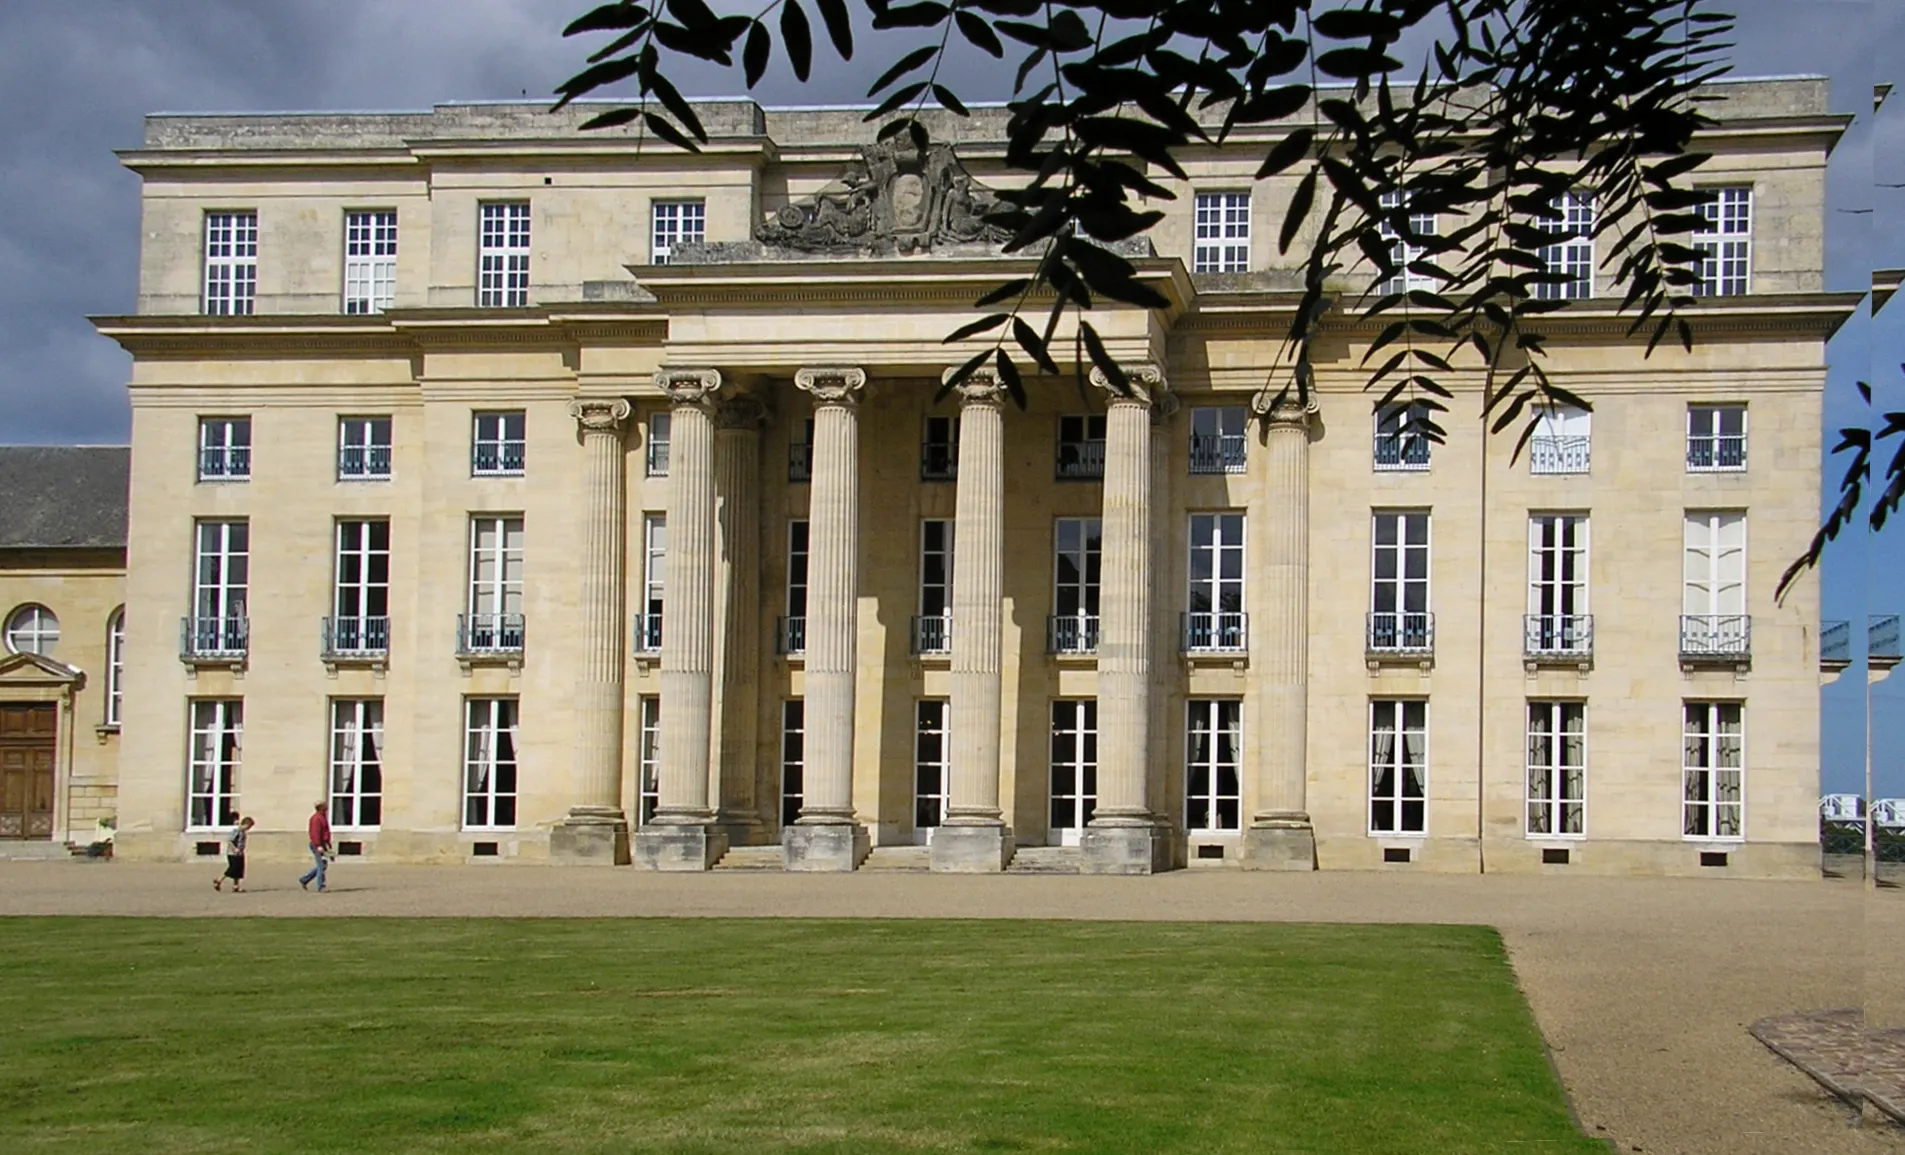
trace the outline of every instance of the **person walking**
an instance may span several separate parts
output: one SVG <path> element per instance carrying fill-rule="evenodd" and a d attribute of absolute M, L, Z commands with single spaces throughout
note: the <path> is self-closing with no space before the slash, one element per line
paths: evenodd
<path fill-rule="evenodd" d="M 298 879 L 302 888 L 308 889 L 311 882 L 315 879 L 319 893 L 326 890 L 326 868 L 331 849 L 331 828 L 325 813 L 326 805 L 321 800 L 316 805 L 307 827 L 310 849 L 314 858 L 313 868 Z"/>
<path fill-rule="evenodd" d="M 244 817 L 236 823 L 226 837 L 226 850 L 227 866 L 225 872 L 214 880 L 214 890 L 222 890 L 222 882 L 227 878 L 233 882 L 232 893 L 242 892 L 245 872 L 245 858 L 248 833 L 255 821 L 249 817 Z"/>

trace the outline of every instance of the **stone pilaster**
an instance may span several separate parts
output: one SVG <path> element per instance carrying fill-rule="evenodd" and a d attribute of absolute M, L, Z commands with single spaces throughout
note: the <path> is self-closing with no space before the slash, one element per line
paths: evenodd
<path fill-rule="evenodd" d="M 1245 836 L 1244 865 L 1248 868 L 1274 870 L 1315 870 L 1315 839 L 1306 799 L 1309 549 L 1309 439 L 1315 412 L 1288 395 L 1280 397 L 1265 392 L 1252 402 L 1265 428 L 1265 463 L 1259 505 L 1250 511 L 1250 536 L 1254 543 L 1251 636 L 1252 665 L 1259 696 L 1258 717 L 1260 760 L 1257 770 L 1257 805 Z"/>
<path fill-rule="evenodd" d="M 636 864 L 656 870 L 705 870 L 726 851 L 708 801 L 712 723 L 716 536 L 713 409 L 723 381 L 718 370 L 663 369 L 655 376 L 673 404 L 667 516 L 669 534 L 664 599 L 665 608 L 661 684 L 663 702 L 659 801 L 654 820 L 635 837 Z"/>
<path fill-rule="evenodd" d="M 931 867 L 936 871 L 978 873 L 1002 871 L 1012 854 L 1012 835 L 1002 822 L 999 801 L 1004 545 L 1003 389 L 994 372 L 980 369 L 957 387 L 961 408 L 956 508 L 957 546 L 954 557 L 951 674 L 951 777 L 947 819 L 931 842 Z"/>
<path fill-rule="evenodd" d="M 1143 365 L 1127 369 L 1131 390 L 1120 394 L 1102 372 L 1094 368 L 1090 378 L 1108 397 L 1102 525 L 1102 578 L 1098 659 L 1098 801 L 1081 845 L 1080 868 L 1083 873 L 1142 874 L 1168 867 L 1169 843 L 1158 826 L 1148 798 L 1153 627 L 1151 407 L 1169 388 L 1157 366 Z"/>
<path fill-rule="evenodd" d="M 866 829 L 855 821 L 851 793 L 852 783 L 858 602 L 858 400 L 867 380 L 863 369 L 848 367 L 817 367 L 798 370 L 795 385 L 813 397 L 815 420 L 810 489 L 808 611 L 804 667 L 805 733 L 804 804 L 795 825 L 783 831 L 784 863 L 790 871 L 851 871 L 865 857 L 869 844 Z"/>
<path fill-rule="evenodd" d="M 629 824 L 620 806 L 624 669 L 622 634 L 625 505 L 625 448 L 622 431 L 632 408 L 625 399 L 576 400 L 568 407 L 579 428 L 585 458 L 584 527 L 580 578 L 581 650 L 575 694 L 576 730 L 572 776 L 573 800 L 567 816 L 550 830 L 550 858 L 556 863 L 612 865 L 629 861 Z"/>
<path fill-rule="evenodd" d="M 710 796 L 718 802 L 717 823 L 729 845 L 759 843 L 763 835 L 756 797 L 759 712 L 760 438 L 766 410 L 760 399 L 749 393 L 723 399 L 715 411 L 715 486 L 717 541 L 714 618 L 714 684 L 718 689 L 711 707 L 712 750 Z"/>

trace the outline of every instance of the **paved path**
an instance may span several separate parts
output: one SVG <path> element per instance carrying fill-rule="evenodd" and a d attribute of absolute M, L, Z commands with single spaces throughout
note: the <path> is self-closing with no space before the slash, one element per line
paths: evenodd
<path fill-rule="evenodd" d="M 295 886 L 297 865 L 254 863 L 255 891 L 238 897 L 211 891 L 212 865 L 0 863 L 0 914 L 477 916 L 952 917 L 1487 923 L 1502 929 L 1521 981 L 1586 1129 L 1643 1155 L 1794 1155 L 1905 1151 L 1905 1129 L 1860 1117 L 1749 1035 L 1748 1025 L 1781 1013 L 1861 1006 L 1899 1008 L 1900 1018 L 1873 1026 L 1905 1025 L 1905 988 L 1893 959 L 1905 955 L 1905 891 L 1867 892 L 1855 884 L 1346 873 L 1274 876 L 1201 869 L 1147 878 L 929 876 L 913 874 L 656 876 L 623 870 L 339 865 L 332 894 L 306 894 Z"/>

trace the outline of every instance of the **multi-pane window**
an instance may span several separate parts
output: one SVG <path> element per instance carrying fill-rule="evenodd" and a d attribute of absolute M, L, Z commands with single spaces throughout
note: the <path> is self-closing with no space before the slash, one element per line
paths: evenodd
<path fill-rule="evenodd" d="M 204 274 L 202 312 L 208 315 L 249 315 L 254 312 L 257 286 L 258 226 L 256 211 L 219 211 L 206 213 L 204 219 Z"/>
<path fill-rule="evenodd" d="M 359 480 L 388 480 L 392 473 L 392 419 L 387 416 L 341 417 L 339 421 L 338 456 L 338 477 L 340 481 Z"/>
<path fill-rule="evenodd" d="M 524 473 L 526 452 L 526 413 L 521 410 L 505 411 L 480 411 L 473 413 L 472 458 L 472 476 L 519 476 Z"/>
<path fill-rule="evenodd" d="M 197 475 L 200 481 L 245 481 L 250 475 L 252 431 L 250 417 L 202 417 L 199 421 L 199 441 Z"/>
<path fill-rule="evenodd" d="M 1532 701 L 1528 702 L 1527 753 L 1526 832 L 1529 836 L 1578 836 L 1584 834 L 1585 756 L 1585 703 L 1578 701 Z"/>
<path fill-rule="evenodd" d="M 916 705 L 915 768 L 915 799 L 914 824 L 916 837 L 923 842 L 925 833 L 942 825 L 945 819 L 950 785 L 950 742 L 948 730 L 948 702 L 942 699 L 921 699 Z"/>
<path fill-rule="evenodd" d="M 1740 511 L 1688 511 L 1684 517 L 1683 615 L 1681 626 L 1681 651 L 1690 654 L 1745 654 L 1748 648 L 1748 619 L 1746 615 L 1746 514 Z"/>
<path fill-rule="evenodd" d="M 1241 701 L 1236 699 L 1194 699 L 1188 702 L 1186 758 L 1186 827 L 1191 832 L 1235 832 L 1241 830 Z"/>
<path fill-rule="evenodd" d="M 221 829 L 237 822 L 237 794 L 242 742 L 243 705 L 240 699 L 201 699 L 190 702 L 190 737 L 187 827 L 196 830 Z"/>
<path fill-rule="evenodd" d="M 1739 295 L 1749 292 L 1751 273 L 1752 193 L 1751 187 L 1738 186 L 1705 190 L 1709 198 L 1694 209 L 1704 224 L 1693 233 L 1693 248 L 1701 253 L 1700 280 L 1693 290 L 1695 296 Z"/>
<path fill-rule="evenodd" d="M 790 521 L 788 536 L 787 589 L 784 617 L 780 634 L 781 652 L 788 654 L 805 653 L 805 635 L 809 565 L 809 521 L 802 519 Z"/>
<path fill-rule="evenodd" d="M 478 303 L 479 307 L 520 307 L 528 305 L 530 262 L 530 205 L 526 202 L 483 203 L 480 208 L 479 290 Z"/>
<path fill-rule="evenodd" d="M 1430 549 L 1430 515 L 1425 511 L 1375 511 L 1372 520 L 1372 578 L 1368 645 L 1371 650 L 1425 650 L 1432 644 L 1429 571 Z"/>
<path fill-rule="evenodd" d="M 793 483 L 808 483 L 812 478 L 812 449 L 814 438 L 814 419 L 808 416 L 795 427 L 798 435 L 790 440 L 788 458 L 788 482 Z"/>
<path fill-rule="evenodd" d="M 1378 291 L 1384 295 L 1415 290 L 1435 291 L 1439 286 L 1432 277 L 1409 270 L 1408 266 L 1421 259 L 1425 254 L 1419 238 L 1437 233 L 1437 214 L 1409 212 L 1407 216 L 1407 230 L 1398 230 L 1392 221 L 1384 220 L 1379 227 L 1380 236 L 1388 242 L 1390 255 L 1398 270 L 1395 275 L 1382 281 Z M 1404 207 L 1405 195 L 1400 189 L 1391 189 L 1381 195 L 1380 202 L 1383 209 L 1392 211 Z"/>
<path fill-rule="evenodd" d="M 394 210 L 348 211 L 345 224 L 345 251 L 344 312 L 351 315 L 380 313 L 393 306 L 397 249 L 397 215 Z"/>
<path fill-rule="evenodd" d="M 648 695 L 640 698 L 639 773 L 637 808 L 639 826 L 646 826 L 652 821 L 659 804 L 659 782 L 661 747 L 661 701 L 658 696 Z"/>
<path fill-rule="evenodd" d="M 1589 525 L 1585 515 L 1540 514 L 1529 517 L 1529 594 L 1526 648 L 1528 654 L 1581 653 L 1589 648 L 1591 641 L 1588 595 Z"/>
<path fill-rule="evenodd" d="M 921 479 L 925 481 L 949 481 L 956 479 L 958 456 L 958 418 L 950 416 L 929 416 L 924 423 L 921 451 Z"/>
<path fill-rule="evenodd" d="M 952 589 L 954 557 L 954 522 L 946 519 L 927 519 L 921 522 L 918 615 L 915 625 L 915 653 L 947 653 L 951 646 Z"/>
<path fill-rule="evenodd" d="M 109 623 L 108 632 L 107 681 L 104 723 L 108 726 L 118 726 L 121 722 L 123 703 L 125 658 L 125 612 L 123 608 L 115 611 Z"/>
<path fill-rule="evenodd" d="M 1593 262 L 1594 244 L 1592 236 L 1596 221 L 1596 206 L 1592 194 L 1569 192 L 1556 198 L 1551 204 L 1558 216 L 1538 218 L 1536 225 L 1543 231 L 1556 234 L 1556 242 L 1540 249 L 1546 272 L 1560 275 L 1560 280 L 1535 286 L 1538 299 L 1583 299 L 1593 296 Z"/>
<path fill-rule="evenodd" d="M 1240 473 L 1245 471 L 1247 412 L 1242 406 L 1225 407 L 1201 407 L 1192 409 L 1189 471 L 1194 474 L 1215 474 Z"/>
<path fill-rule="evenodd" d="M 333 618 L 329 624 L 327 640 L 330 653 L 379 652 L 389 649 L 390 522 L 381 520 L 340 520 L 337 525 Z"/>
<path fill-rule="evenodd" d="M 380 826 L 383 788 L 382 761 L 383 699 L 334 699 L 331 704 L 330 781 L 330 823 L 340 829 L 375 829 Z"/>
<path fill-rule="evenodd" d="M 1535 431 L 1528 444 L 1531 473 L 1540 475 L 1589 473 L 1591 458 L 1591 412 L 1574 406 L 1556 405 L 1542 408 L 1537 415 Z"/>
<path fill-rule="evenodd" d="M 523 618 L 524 520 L 520 517 L 476 515 L 471 520 L 468 616 L 465 644 L 469 651 L 521 649 L 523 642 Z"/>
<path fill-rule="evenodd" d="M 195 528 L 195 560 L 193 614 L 186 639 L 192 653 L 243 653 L 248 637 L 247 607 L 249 556 L 249 528 L 247 520 L 199 521 Z"/>
<path fill-rule="evenodd" d="M 642 520 L 643 542 L 643 595 L 636 621 L 636 652 L 659 653 L 662 644 L 663 612 L 666 574 L 667 528 L 665 513 L 645 513 Z"/>
<path fill-rule="evenodd" d="M 1383 406 L 1376 411 L 1372 458 L 1374 468 L 1379 471 L 1422 471 L 1429 469 L 1432 444 L 1421 424 L 1432 416 L 1426 405 L 1414 402 L 1403 402 Z"/>
<path fill-rule="evenodd" d="M 1053 609 L 1048 650 L 1053 653 L 1093 653 L 1098 645 L 1102 551 L 1102 520 L 1098 518 L 1059 518 L 1054 524 L 1055 581 Z"/>
<path fill-rule="evenodd" d="M 1068 415 L 1060 417 L 1054 476 L 1060 480 L 1099 480 L 1104 474 L 1107 421 L 1105 415 Z"/>
<path fill-rule="evenodd" d="M 1747 410 L 1744 405 L 1703 404 L 1688 406 L 1687 460 L 1689 472 L 1729 472 L 1745 470 L 1747 460 Z"/>
<path fill-rule="evenodd" d="M 804 700 L 790 699 L 783 702 L 781 753 L 781 823 L 783 828 L 794 825 L 804 804 Z"/>
<path fill-rule="evenodd" d="M 670 263 L 677 245 L 703 243 L 705 239 L 705 202 L 701 200 L 682 200 L 678 201 L 657 201 L 652 203 L 652 263 L 659 265 Z"/>
<path fill-rule="evenodd" d="M 1095 810 L 1098 730 L 1096 699 L 1062 699 L 1052 701 L 1050 764 L 1050 785 L 1049 842 L 1062 845 L 1078 845 Z"/>
<path fill-rule="evenodd" d="M 1738 702 L 1688 702 L 1684 704 L 1683 759 L 1683 834 L 1690 839 L 1738 839 L 1743 837 L 1743 705 Z"/>
<path fill-rule="evenodd" d="M 50 657 L 60 637 L 59 622 L 53 611 L 39 604 L 29 604 L 21 607 L 8 617 L 5 630 L 6 649 L 15 654 L 29 653 Z"/>
<path fill-rule="evenodd" d="M 669 473 L 672 414 L 666 410 L 650 414 L 647 424 L 647 435 L 645 439 L 645 475 L 649 477 L 667 477 Z"/>
<path fill-rule="evenodd" d="M 466 706 L 463 828 L 477 830 L 514 828 L 517 820 L 518 771 L 517 750 L 518 701 L 512 698 L 468 698 Z"/>
<path fill-rule="evenodd" d="M 1187 611 L 1184 629 L 1184 648 L 1188 650 L 1242 650 L 1247 640 L 1244 607 L 1245 516 L 1241 513 L 1197 513 L 1189 515 L 1189 549 Z"/>
<path fill-rule="evenodd" d="M 1250 271 L 1250 194 L 1246 192 L 1197 193 L 1194 208 L 1194 230 L 1193 271 L 1200 273 L 1238 273 Z"/>
<path fill-rule="evenodd" d="M 1370 704 L 1369 745 L 1369 834 L 1375 835 L 1419 835 L 1425 833 L 1426 805 L 1426 700 L 1372 700 Z"/>

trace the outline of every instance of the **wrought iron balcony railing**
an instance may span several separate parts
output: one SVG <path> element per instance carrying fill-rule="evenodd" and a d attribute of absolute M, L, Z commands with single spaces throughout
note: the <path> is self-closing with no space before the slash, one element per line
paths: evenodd
<path fill-rule="evenodd" d="M 327 657 L 350 656 L 373 656 L 387 653 L 389 648 L 389 617 L 327 617 L 323 619 L 321 632 L 322 654 Z"/>
<path fill-rule="evenodd" d="M 200 448 L 198 467 L 200 480 L 247 480 L 250 474 L 251 450 L 249 446 L 221 446 Z"/>
<path fill-rule="evenodd" d="M 949 653 L 951 646 L 952 620 L 949 614 L 938 616 L 915 616 L 911 618 L 911 650 L 916 655 Z"/>
<path fill-rule="evenodd" d="M 1242 652 L 1248 647 L 1247 614 L 1240 612 L 1215 612 L 1195 611 L 1181 614 L 1181 649 L 1188 653 L 1213 652 Z"/>
<path fill-rule="evenodd" d="M 1593 615 L 1569 614 L 1548 614 L 1544 615 L 1526 615 L 1524 619 L 1524 655 L 1531 658 L 1555 657 L 1560 658 L 1585 657 L 1592 655 L 1593 641 Z"/>
<path fill-rule="evenodd" d="M 1751 619 L 1749 615 L 1683 615 L 1680 619 L 1680 653 L 1683 658 L 1711 658 L 1730 659 L 1750 655 L 1750 629 Z"/>
<path fill-rule="evenodd" d="M 1368 613 L 1366 623 L 1366 652 L 1373 654 L 1425 655 L 1434 653 L 1434 614 L 1427 612 L 1401 612 L 1385 611 Z"/>
<path fill-rule="evenodd" d="M 392 460 L 392 451 L 389 445 L 371 445 L 367 446 L 343 446 L 339 451 L 337 471 L 340 479 L 383 479 L 391 476 Z"/>
<path fill-rule="evenodd" d="M 665 477 L 669 476 L 671 443 L 670 439 L 651 437 L 646 444 L 644 468 L 645 475 L 651 477 Z"/>
<path fill-rule="evenodd" d="M 247 654 L 249 638 L 249 617 L 237 616 L 216 617 L 204 616 L 191 616 L 181 619 L 180 657 L 188 659 L 213 659 L 242 658 Z"/>
<path fill-rule="evenodd" d="M 1851 623 L 1846 620 L 1828 620 L 1821 623 L 1819 658 L 1822 664 L 1843 667 L 1851 663 Z"/>
<path fill-rule="evenodd" d="M 777 653 L 784 655 L 803 655 L 805 651 L 805 630 L 806 618 L 802 616 L 785 616 L 777 619 L 776 630 L 776 643 Z"/>
<path fill-rule="evenodd" d="M 1223 435 L 1192 435 L 1190 443 L 1189 472 L 1193 474 L 1227 474 L 1244 472 L 1246 465 L 1246 441 L 1242 434 Z"/>
<path fill-rule="evenodd" d="M 525 447 L 524 442 L 504 442 L 500 443 L 478 443 L 474 448 L 472 456 L 472 473 L 477 476 L 516 476 L 524 473 Z"/>
<path fill-rule="evenodd" d="M 1106 455 L 1106 443 L 1102 440 L 1086 440 L 1082 441 L 1060 441 L 1057 446 L 1055 460 L 1055 477 L 1060 480 L 1101 480 L 1104 475 Z"/>
<path fill-rule="evenodd" d="M 1098 647 L 1100 620 L 1097 615 L 1078 614 L 1074 615 L 1053 615 L 1048 617 L 1047 652 L 1051 654 L 1096 654 Z"/>
<path fill-rule="evenodd" d="M 1711 472 L 1738 471 L 1746 469 L 1746 437 L 1742 434 L 1728 435 L 1689 435 L 1687 446 L 1687 467 L 1690 472 Z"/>
<path fill-rule="evenodd" d="M 1421 471 L 1429 468 L 1431 443 L 1424 437 L 1391 433 L 1376 435 L 1373 442 L 1373 463 L 1376 470 L 1383 471 Z"/>
<path fill-rule="evenodd" d="M 806 443 L 797 442 L 789 444 L 788 463 L 788 479 L 790 483 L 810 483 L 812 474 L 812 446 Z"/>
<path fill-rule="evenodd" d="M 458 616 L 457 653 L 465 655 L 522 653 L 525 643 L 525 620 L 523 614 L 469 614 Z"/>
<path fill-rule="evenodd" d="M 1899 614 L 1871 615 L 1868 619 L 1868 659 L 1883 662 L 1899 662 L 1901 655 L 1900 626 Z"/>
<path fill-rule="evenodd" d="M 662 647 L 663 627 L 663 615 L 659 612 L 653 613 L 639 613 L 635 615 L 633 625 L 634 649 L 635 653 L 659 653 Z"/>
<path fill-rule="evenodd" d="M 1578 435 L 1537 435 L 1531 438 L 1529 445 L 1530 472 L 1539 475 L 1585 474 L 1590 471 L 1591 437 Z"/>

